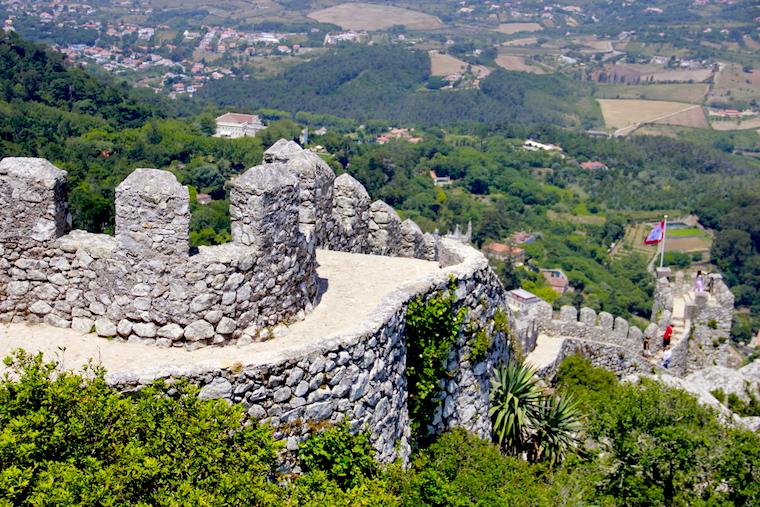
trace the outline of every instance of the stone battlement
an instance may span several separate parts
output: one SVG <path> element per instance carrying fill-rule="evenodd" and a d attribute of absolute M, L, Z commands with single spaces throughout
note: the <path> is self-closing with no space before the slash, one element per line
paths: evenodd
<path fill-rule="evenodd" d="M 101 336 L 168 346 L 195 348 L 205 345 L 244 344 L 267 336 L 271 327 L 304 318 L 319 299 L 316 247 L 348 252 L 438 260 L 440 247 L 438 238 L 424 233 L 411 221 L 402 222 L 392 208 L 381 201 L 371 202 L 363 186 L 347 174 L 337 178 L 326 162 L 292 142 L 280 141 L 265 152 L 263 164 L 252 168 L 233 180 L 230 193 L 231 243 L 201 249 L 191 256 L 189 245 L 189 193 L 169 171 L 137 168 L 117 187 L 115 195 L 116 222 L 115 236 L 70 230 L 65 173 L 44 159 L 4 158 L 0 165 L 0 322 L 43 322 L 88 333 L 93 328 Z"/>
<path fill-rule="evenodd" d="M 564 337 L 599 342 L 603 342 L 628 348 L 637 351 L 641 350 L 643 341 L 643 332 L 637 327 L 629 324 L 627 320 L 620 317 L 615 317 L 607 312 L 599 312 L 587 307 L 582 307 L 579 312 L 574 306 L 565 305 L 560 310 L 558 318 L 554 318 L 551 307 L 548 303 L 542 302 L 530 311 L 530 318 L 534 319 L 536 332 L 551 337 Z"/>

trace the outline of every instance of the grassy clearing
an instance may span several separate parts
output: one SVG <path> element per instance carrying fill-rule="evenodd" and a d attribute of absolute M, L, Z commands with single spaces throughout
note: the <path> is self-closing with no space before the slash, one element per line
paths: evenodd
<path fill-rule="evenodd" d="M 501 24 L 494 30 L 508 35 L 523 32 L 534 32 L 539 31 L 543 29 L 543 27 L 537 23 L 531 23 L 509 23 Z"/>
<path fill-rule="evenodd" d="M 332 23 L 340 26 L 345 29 L 372 31 L 386 29 L 394 25 L 403 25 L 412 30 L 424 30 L 441 28 L 443 24 L 437 17 L 417 11 L 386 5 L 381 5 L 362 3 L 345 3 L 310 13 L 309 17 L 318 21 L 326 23 Z"/>
<path fill-rule="evenodd" d="M 545 74 L 546 72 L 543 68 L 526 63 L 525 58 L 520 56 L 502 55 L 498 55 L 495 60 L 496 64 L 507 70 L 533 73 L 538 74 Z"/>
<path fill-rule="evenodd" d="M 429 53 L 431 61 L 431 75 L 444 76 L 456 73 L 460 73 L 464 71 L 468 65 L 467 62 L 450 55 L 440 53 L 436 51 L 432 51 Z"/>
<path fill-rule="evenodd" d="M 750 72 L 744 72 L 741 65 L 737 64 L 721 64 L 721 70 L 716 74 L 715 82 L 709 97 L 710 101 L 724 102 L 743 101 L 748 101 L 752 99 L 760 99 L 760 70 L 754 69 Z"/>
<path fill-rule="evenodd" d="M 558 212 L 553 210 L 547 210 L 547 216 L 550 220 L 557 221 L 565 221 L 578 224 L 582 224 L 601 225 L 605 223 L 606 219 L 605 215 L 576 215 L 569 213 Z"/>
<path fill-rule="evenodd" d="M 706 233 L 700 229 L 696 228 L 669 228 L 667 231 L 667 235 L 670 237 L 685 237 L 703 235 Z"/>

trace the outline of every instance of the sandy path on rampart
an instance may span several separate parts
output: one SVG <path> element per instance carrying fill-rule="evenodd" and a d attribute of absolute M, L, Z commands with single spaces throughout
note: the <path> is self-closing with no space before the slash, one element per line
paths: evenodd
<path fill-rule="evenodd" d="M 197 371 L 226 367 L 236 363 L 251 365 L 275 362 L 307 349 L 328 337 L 349 334 L 363 329 L 374 320 L 376 311 L 386 296 L 403 285 L 421 283 L 440 270 L 438 263 L 414 259 L 355 254 L 319 250 L 316 255 L 319 265 L 318 271 L 324 290 L 321 300 L 314 310 L 303 320 L 275 330 L 275 339 L 246 346 L 208 347 L 191 352 L 181 348 L 162 349 L 152 345 L 138 344 L 100 338 L 93 334 L 82 335 L 70 329 L 55 328 L 47 325 L 7 324 L 0 325 L 0 356 L 6 357 L 13 349 L 22 348 L 30 352 L 42 351 L 48 359 L 57 359 L 66 369 L 74 369 L 84 364 L 91 358 L 100 363 L 111 373 L 130 372 L 162 372 L 187 368 Z"/>

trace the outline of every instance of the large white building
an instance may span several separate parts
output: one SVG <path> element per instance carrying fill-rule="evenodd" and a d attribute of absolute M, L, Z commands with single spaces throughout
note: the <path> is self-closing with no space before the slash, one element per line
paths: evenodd
<path fill-rule="evenodd" d="M 215 137 L 238 138 L 247 136 L 254 137 L 260 131 L 266 128 L 257 115 L 237 113 L 228 113 L 216 118 L 216 130 Z"/>
<path fill-rule="evenodd" d="M 533 306 L 541 301 L 541 299 L 529 291 L 519 288 L 507 292 L 506 297 L 508 307 L 512 310 L 512 312 L 523 314 Z"/>

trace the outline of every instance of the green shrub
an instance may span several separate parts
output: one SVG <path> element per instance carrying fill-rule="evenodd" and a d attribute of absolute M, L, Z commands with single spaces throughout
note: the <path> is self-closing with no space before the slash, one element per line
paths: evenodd
<path fill-rule="evenodd" d="M 374 457 L 375 451 L 370 442 L 368 433 L 364 432 L 352 433 L 347 422 L 343 421 L 337 425 L 331 427 L 308 438 L 299 448 L 298 456 L 305 472 L 318 471 L 323 472 L 328 479 L 337 483 L 340 488 L 345 489 L 355 487 L 365 479 L 375 477 L 378 471 L 378 465 Z"/>
<path fill-rule="evenodd" d="M 275 477 L 277 448 L 270 429 L 255 425 L 242 426 L 243 407 L 216 400 L 198 399 L 198 388 L 180 381 L 169 387 L 156 383 L 128 396 L 119 393 L 105 382 L 103 369 L 88 366 L 80 375 L 60 370 L 55 363 L 44 363 L 41 354 L 34 356 L 18 352 L 4 361 L 12 374 L 0 380 L 0 504 L 15 505 L 181 505 L 268 505 L 276 503 L 281 491 L 271 480 Z"/>
<path fill-rule="evenodd" d="M 714 319 L 712 319 L 707 322 L 707 326 L 711 329 L 717 329 L 718 325 L 716 320 Z"/>
<path fill-rule="evenodd" d="M 488 351 L 492 344 L 492 336 L 484 330 L 477 331 L 469 342 L 470 348 L 468 359 L 473 364 L 483 361 L 487 356 Z"/>
<path fill-rule="evenodd" d="M 427 448 L 420 450 L 413 460 L 410 471 L 397 471 L 396 483 L 401 484 L 400 495 L 404 506 L 494 506 L 583 505 L 582 499 L 588 495 L 591 481 L 586 480 L 585 473 L 580 469 L 571 480 L 564 470 L 549 474 L 544 465 L 534 465 L 520 459 L 501 454 L 498 447 L 461 429 L 455 429 L 441 435 Z"/>
<path fill-rule="evenodd" d="M 726 397 L 725 391 L 721 388 L 720 388 L 710 391 L 710 393 L 721 403 L 725 403 Z"/>
<path fill-rule="evenodd" d="M 407 358 L 406 369 L 408 384 L 408 403 L 413 439 L 423 437 L 427 425 L 431 420 L 436 407 L 441 403 L 438 393 L 439 382 L 447 373 L 447 359 L 458 336 L 464 319 L 465 309 L 461 308 L 456 312 L 453 307 L 454 301 L 455 280 L 451 280 L 448 290 L 426 300 L 419 297 L 409 303 L 406 313 Z"/>

